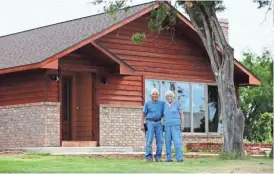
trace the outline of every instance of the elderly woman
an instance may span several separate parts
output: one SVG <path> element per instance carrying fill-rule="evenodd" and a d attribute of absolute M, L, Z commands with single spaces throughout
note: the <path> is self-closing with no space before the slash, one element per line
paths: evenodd
<path fill-rule="evenodd" d="M 153 161 L 152 160 L 152 144 L 155 133 L 156 143 L 156 153 L 154 157 L 156 161 L 157 162 L 161 162 L 163 138 L 163 128 L 161 120 L 163 116 L 163 112 L 164 102 L 159 100 L 158 99 L 159 95 L 159 91 L 155 88 L 154 87 L 151 91 L 151 100 L 145 103 L 143 110 L 143 113 L 141 119 L 141 130 L 145 132 L 146 138 L 146 150 L 145 157 L 147 162 Z M 144 123 L 145 121 L 146 128 L 148 129 L 145 129 Z"/>
<path fill-rule="evenodd" d="M 171 152 L 172 141 L 173 141 L 175 148 L 177 162 L 183 162 L 184 159 L 182 149 L 182 132 L 184 128 L 184 120 L 182 106 L 178 102 L 174 101 L 174 97 L 175 97 L 174 93 L 171 91 L 166 91 L 165 96 L 167 101 L 164 106 L 164 124 L 165 138 L 167 157 L 167 161 L 170 162 L 172 161 L 172 150 Z"/>

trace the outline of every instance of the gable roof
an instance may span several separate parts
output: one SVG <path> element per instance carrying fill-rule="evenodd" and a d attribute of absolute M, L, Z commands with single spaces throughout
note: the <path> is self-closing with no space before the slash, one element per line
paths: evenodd
<path fill-rule="evenodd" d="M 95 35 L 108 29 L 112 26 L 121 22 L 137 14 L 143 10 L 149 7 L 153 7 L 154 2 L 148 3 L 130 7 L 127 11 L 121 10 L 116 13 L 116 21 L 108 14 L 104 13 L 73 20 L 51 25 L 30 30 L 9 35 L 0 37 L 0 69 L 4 69 L 21 66 L 39 63 L 67 49 L 72 47 L 77 44 Z"/>
<path fill-rule="evenodd" d="M 91 43 L 97 39 L 149 12 L 153 9 L 159 6 L 159 2 L 151 2 L 130 7 L 127 11 L 123 10 L 119 10 L 116 14 L 116 20 L 113 20 L 109 14 L 104 13 L 68 21 L 34 29 L 0 37 L 0 74 L 5 73 L 24 70 L 44 67 L 46 65 L 89 43 Z M 246 85 L 260 85 L 261 83 L 259 79 L 235 59 L 233 64 L 240 69 L 249 77 L 249 83 Z M 192 23 L 183 15 L 178 11 L 177 16 L 188 28 L 193 38 L 202 46 L 200 39 Z M 173 8 L 169 3 L 165 3 L 168 7 Z M 129 69 L 134 69 L 129 67 Z"/>

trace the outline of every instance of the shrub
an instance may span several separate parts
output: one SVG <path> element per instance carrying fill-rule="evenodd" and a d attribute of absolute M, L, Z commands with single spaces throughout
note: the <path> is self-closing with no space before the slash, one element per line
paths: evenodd
<path fill-rule="evenodd" d="M 272 143 L 273 140 L 272 135 L 272 125 L 273 113 L 264 113 L 260 115 L 259 119 L 256 123 L 253 128 L 254 134 L 254 140 L 258 142 L 263 142 Z"/>

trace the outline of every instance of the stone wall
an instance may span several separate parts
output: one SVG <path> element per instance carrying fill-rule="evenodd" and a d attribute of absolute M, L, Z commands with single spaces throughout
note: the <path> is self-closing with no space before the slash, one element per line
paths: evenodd
<path fill-rule="evenodd" d="M 32 147 L 53 146 L 60 146 L 60 103 L 50 102 L 42 102 L 40 103 L 36 103 L 16 105 L 6 106 L 0 106 L 0 148 Z"/>
<path fill-rule="evenodd" d="M 140 119 L 142 112 L 142 107 L 138 106 L 132 106 L 110 105 L 100 105 L 100 146 L 108 146 L 129 147 L 133 147 L 134 151 L 144 151 L 145 145 L 145 137 L 144 133 L 140 129 Z M 185 147 L 187 143 L 194 142 L 223 142 L 223 135 L 197 134 L 187 134 L 183 134 L 183 143 Z M 155 139 L 152 146 L 155 151 Z M 162 148 L 165 149 L 165 144 Z"/>

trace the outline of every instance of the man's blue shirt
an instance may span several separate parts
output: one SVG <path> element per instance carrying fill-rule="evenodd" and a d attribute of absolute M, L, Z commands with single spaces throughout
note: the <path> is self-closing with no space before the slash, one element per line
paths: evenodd
<path fill-rule="evenodd" d="M 150 101 L 146 102 L 143 108 L 143 112 L 145 113 L 145 118 L 156 119 L 161 119 L 163 114 L 164 106 L 165 102 L 158 100 L 157 102 L 153 102 L 151 99 Z"/>

